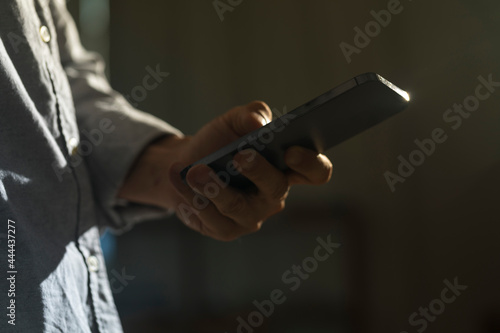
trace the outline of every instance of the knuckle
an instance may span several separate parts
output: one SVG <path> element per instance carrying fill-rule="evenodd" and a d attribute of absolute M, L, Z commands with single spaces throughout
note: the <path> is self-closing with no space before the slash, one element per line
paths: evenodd
<path fill-rule="evenodd" d="M 223 215 L 231 217 L 231 216 L 240 215 L 244 210 L 246 206 L 246 204 L 244 198 L 240 195 L 234 195 L 231 199 L 220 207 L 219 210 Z"/>
<path fill-rule="evenodd" d="M 244 106 L 240 105 L 236 106 L 235 106 L 228 111 L 227 114 L 231 114 L 232 115 L 236 114 L 240 112 L 244 109 Z"/>
<path fill-rule="evenodd" d="M 280 200 L 276 206 L 275 213 L 280 212 L 284 210 L 286 205 L 286 201 L 283 199 L 284 200 Z"/>
<path fill-rule="evenodd" d="M 260 221 L 253 224 L 247 228 L 249 233 L 254 233 L 260 231 L 262 227 L 263 221 Z"/>
<path fill-rule="evenodd" d="M 289 189 L 289 185 L 287 181 L 283 180 L 278 183 L 273 189 L 270 196 L 274 200 L 280 201 L 284 201 L 288 195 Z"/>

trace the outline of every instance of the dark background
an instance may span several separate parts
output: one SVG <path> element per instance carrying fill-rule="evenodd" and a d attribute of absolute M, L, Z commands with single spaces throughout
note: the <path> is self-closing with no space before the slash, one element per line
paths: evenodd
<path fill-rule="evenodd" d="M 294 187 L 284 212 L 268 220 L 261 232 L 228 244 L 195 235 L 174 218 L 141 224 L 119 238 L 106 237 L 109 277 L 118 289 L 114 295 L 126 332 L 236 332 L 238 316 L 246 317 L 254 308 L 252 301 L 268 299 L 273 288 L 286 291 L 287 300 L 254 332 L 415 332 L 423 326 L 410 326 L 408 316 L 441 296 L 444 278 L 469 287 L 428 326 L 425 332 L 500 332 L 499 188 L 500 180 L 500 89 L 488 99 L 456 131 L 443 121 L 443 112 L 474 93 L 480 75 L 500 81 L 499 2 L 490 1 L 402 1 L 403 10 L 348 64 L 339 46 L 342 41 L 353 45 L 354 27 L 362 28 L 373 19 L 369 11 L 386 9 L 389 1 L 284 1 L 245 0 L 221 21 L 211 1 L 71 0 L 68 4 L 79 23 L 84 45 L 103 54 L 108 62 L 110 79 L 115 89 L 127 95 L 142 82 L 147 66 L 160 68 L 171 74 L 137 106 L 167 121 L 190 135 L 206 122 L 234 106 L 258 99 L 281 111 L 291 109 L 358 74 L 369 71 L 378 72 L 412 94 L 411 106 L 403 113 L 327 152 L 335 167 L 333 181 L 322 187 Z M 385 171 L 397 172 L 399 154 L 407 158 L 416 147 L 413 140 L 429 138 L 434 128 L 443 128 L 449 138 L 392 193 L 384 178 Z M 330 236 L 342 246 L 292 293 L 281 280 L 282 273 L 312 254 L 318 237 Z M 120 285 L 113 274 L 124 270 L 131 278 Z"/>

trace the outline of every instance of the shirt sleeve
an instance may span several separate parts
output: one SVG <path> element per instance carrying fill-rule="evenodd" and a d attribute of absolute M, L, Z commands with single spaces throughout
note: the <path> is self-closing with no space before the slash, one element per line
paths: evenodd
<path fill-rule="evenodd" d="M 76 26 L 63 0 L 54 0 L 49 3 L 56 29 L 60 60 L 69 81 L 73 97 L 77 122 L 81 138 L 93 139 L 100 144 L 93 144 L 92 153 L 84 158 L 90 173 L 96 198 L 104 217 L 100 223 L 121 231 L 129 229 L 133 224 L 143 219 L 159 217 L 168 213 L 158 208 L 117 201 L 117 193 L 132 164 L 146 146 L 154 140 L 167 135 L 183 136 L 179 131 L 163 121 L 149 114 L 140 111 L 131 106 L 124 97 L 111 88 L 104 73 L 104 63 L 100 56 L 84 49 L 81 44 Z M 107 128 L 105 134 L 96 132 L 103 127 Z"/>

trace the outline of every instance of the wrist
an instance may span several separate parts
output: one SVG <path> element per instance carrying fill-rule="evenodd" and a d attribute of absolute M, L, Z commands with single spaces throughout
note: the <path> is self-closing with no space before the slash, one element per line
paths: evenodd
<path fill-rule="evenodd" d="M 148 145 L 136 160 L 118 193 L 118 197 L 133 202 L 143 204 L 158 206 L 167 209 L 173 208 L 178 200 L 176 191 L 170 183 L 168 176 L 168 172 L 172 164 L 179 162 L 184 165 L 188 164 L 187 157 L 188 145 L 191 140 L 191 136 L 181 136 L 171 135 L 169 136 L 160 138 Z"/>

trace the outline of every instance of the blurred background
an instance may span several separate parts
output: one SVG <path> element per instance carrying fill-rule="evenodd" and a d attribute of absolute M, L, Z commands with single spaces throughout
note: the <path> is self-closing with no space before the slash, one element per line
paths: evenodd
<path fill-rule="evenodd" d="M 487 99 L 455 130 L 443 120 L 444 111 L 475 93 L 479 75 L 500 82 L 499 1 L 444 0 L 439 2 L 403 0 L 387 25 L 371 36 L 369 44 L 351 55 L 349 64 L 340 47 L 342 41 L 354 46 L 355 26 L 363 30 L 374 18 L 370 11 L 386 10 L 398 1 L 331 1 L 265 0 L 235 1 L 72 0 L 67 3 L 80 28 L 83 44 L 105 57 L 112 85 L 140 109 L 153 114 L 191 135 L 206 122 L 233 107 L 259 98 L 278 111 L 290 110 L 362 72 L 375 71 L 411 93 L 412 101 L 407 111 L 326 152 L 335 165 L 333 181 L 322 187 L 294 187 L 284 212 L 270 219 L 260 232 L 231 243 L 222 243 L 194 234 L 173 217 L 166 220 L 143 223 L 119 238 L 106 233 L 102 243 L 108 257 L 108 273 L 125 332 L 285 332 L 289 333 L 356 332 L 462 332 L 487 333 L 500 332 L 500 174 L 500 88 Z M 383 175 L 387 171 L 398 173 L 399 154 L 406 158 L 417 148 L 413 140 L 430 138 L 435 128 L 442 128 L 448 137 L 404 183 L 397 183 L 393 193 Z M 341 246 L 292 292 L 282 279 L 283 273 L 312 255 L 318 239 L 329 237 Z M 261 325 L 238 329 L 238 316 L 247 320 L 256 309 L 254 302 L 267 300 L 274 289 L 282 290 L 286 298 Z M 171 73 L 160 85 L 145 96 L 133 95 L 147 73 L 147 66 Z M 445 279 L 468 287 L 450 305 L 440 301 Z M 419 309 L 432 307 L 426 318 Z"/>

